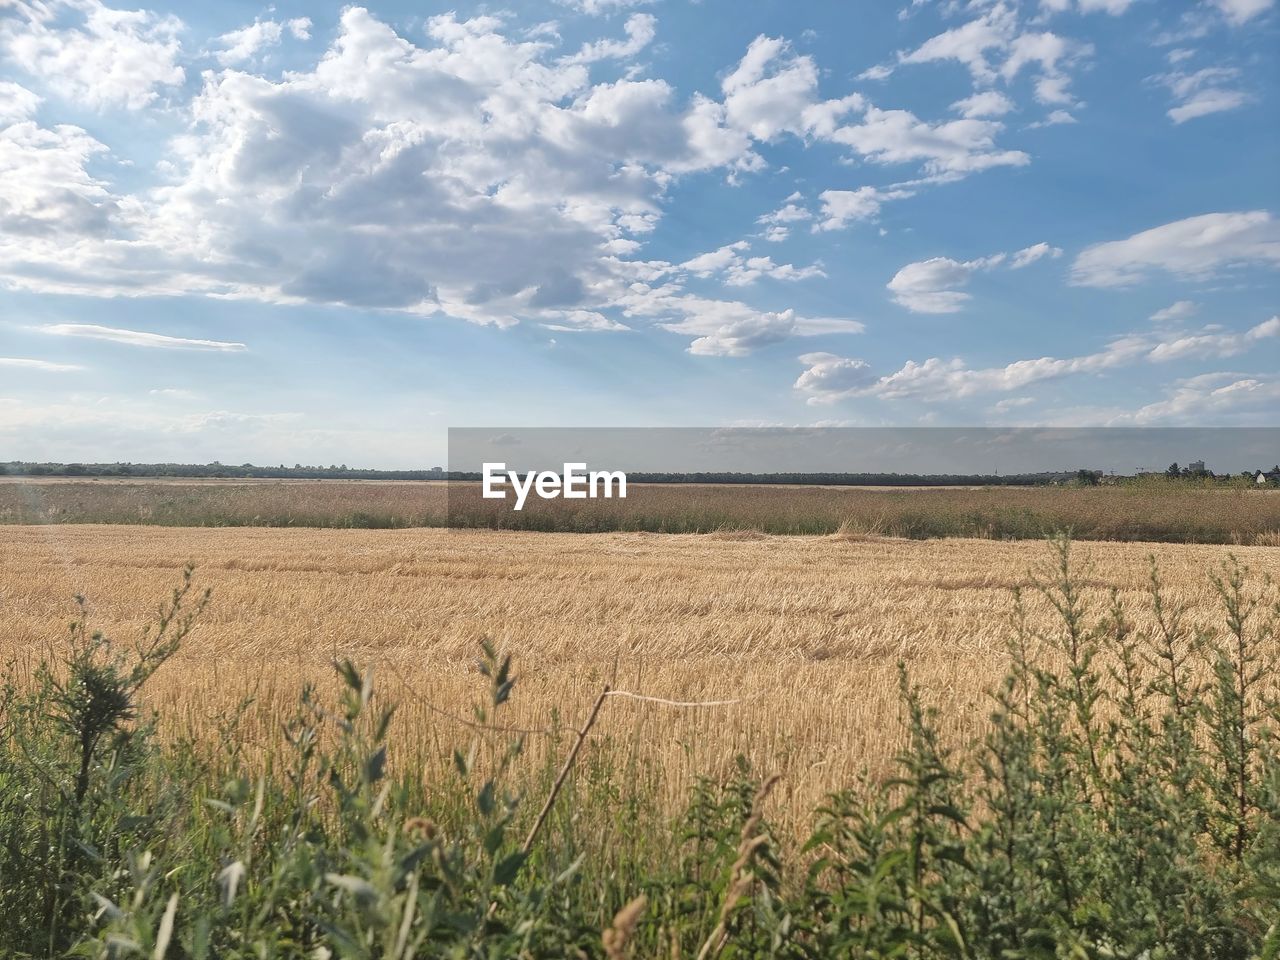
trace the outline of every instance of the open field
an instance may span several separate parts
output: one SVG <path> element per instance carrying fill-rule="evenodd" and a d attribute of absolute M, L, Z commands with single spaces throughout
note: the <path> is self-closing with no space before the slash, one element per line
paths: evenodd
<path fill-rule="evenodd" d="M 614 533 L 589 536 L 482 530 L 178 529 L 140 526 L 16 525 L 0 528 L 0 651 L 12 666 L 0 692 L 0 880 L 0 952 L 7 956 L 338 957 L 716 958 L 1160 956 L 1188 960 L 1256 960 L 1280 950 L 1280 763 L 1265 730 L 1280 726 L 1276 664 L 1280 656 L 1279 550 L 1269 547 L 1100 543 L 1055 548 L 1026 541 Z M 148 619 L 146 603 L 181 583 L 188 560 L 214 598 L 194 622 L 178 614 L 183 589 Z M 117 638 L 111 648 L 70 618 L 69 593 L 87 596 L 88 625 Z M 1164 580 L 1154 607 L 1145 557 L 1156 553 Z M 135 648 L 128 641 L 159 621 L 168 625 Z M 1022 619 L 1011 618 L 1013 590 L 1023 591 Z M 515 655 L 513 691 L 508 661 L 483 636 Z"/>
<path fill-rule="evenodd" d="M 602 749 L 615 748 L 675 807 L 697 773 L 723 773 L 740 752 L 760 771 L 781 773 L 781 818 L 795 828 L 826 792 L 852 782 L 863 769 L 881 775 L 901 740 L 895 663 L 901 658 L 941 711 L 941 731 L 951 743 L 970 743 L 984 731 L 990 704 L 983 691 L 1006 669 L 1013 589 L 1049 557 L 1045 544 L 1030 542 L 861 540 L 837 537 L 611 534 L 586 537 L 486 531 L 202 529 L 94 526 L 12 527 L 0 531 L 0 654 L 28 659 L 60 642 L 74 592 L 87 596 L 94 626 L 119 639 L 134 635 L 189 561 L 196 565 L 196 583 L 213 588 L 213 601 L 184 650 L 154 679 L 151 697 L 166 715 L 198 731 L 250 689 L 259 697 L 244 732 L 251 743 L 269 740 L 305 680 L 331 684 L 330 658 L 346 656 L 375 668 L 383 693 L 403 702 L 401 745 L 433 768 L 446 765 L 457 726 L 431 708 L 465 718 L 478 688 L 472 666 L 480 637 L 489 636 L 514 654 L 520 684 L 508 722 L 534 729 L 579 722 L 603 684 L 680 701 L 739 699 L 736 705 L 689 709 L 611 699 L 597 727 Z M 1102 603 L 1115 586 L 1138 624 L 1150 621 L 1140 596 L 1147 582 L 1146 556 L 1155 551 L 1170 593 L 1206 625 L 1222 620 L 1205 573 L 1228 556 L 1223 546 L 1078 545 L 1093 567 L 1083 574 L 1090 599 Z M 1238 547 L 1234 552 L 1259 572 L 1280 577 L 1280 550 Z M 527 761 L 537 766 L 546 737 L 532 736 Z M 1034 624 L 1044 624 L 1047 605 L 1030 597 Z"/>
<path fill-rule="evenodd" d="M 756 485 L 629 485 L 627 499 L 576 501 L 530 499 L 523 511 L 514 512 L 506 501 L 481 499 L 478 484 L 376 481 L 81 481 L 31 482 L 13 479 L 0 483 L 0 524 L 104 523 L 161 525 L 350 528 L 474 527 L 559 532 L 639 531 L 673 533 L 749 530 L 778 535 L 869 534 L 909 538 L 964 537 L 991 539 L 1039 539 L 1052 532 L 1070 530 L 1077 539 L 1280 546 L 1280 490 L 1154 483 L 1086 488 L 1048 487 L 928 488 L 889 489 Z"/>

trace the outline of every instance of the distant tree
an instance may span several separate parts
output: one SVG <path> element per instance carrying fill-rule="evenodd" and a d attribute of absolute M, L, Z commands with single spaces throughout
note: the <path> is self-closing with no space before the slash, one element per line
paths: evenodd
<path fill-rule="evenodd" d="M 1098 471 L 1083 469 L 1079 469 L 1076 474 L 1076 481 L 1079 485 L 1086 486 L 1095 486 L 1099 485 L 1103 475 L 1102 471 Z"/>
<path fill-rule="evenodd" d="M 1165 472 L 1166 476 L 1170 478 L 1176 478 L 1182 475 L 1182 471 L 1178 463 L 1175 461 L 1169 466 Z"/>

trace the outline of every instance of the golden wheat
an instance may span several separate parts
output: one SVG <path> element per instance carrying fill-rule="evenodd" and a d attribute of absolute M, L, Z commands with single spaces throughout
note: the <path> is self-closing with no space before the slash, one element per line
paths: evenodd
<path fill-rule="evenodd" d="M 955 744 L 981 736 L 989 707 L 983 692 L 1004 667 L 1012 592 L 1048 554 L 1042 543 L 968 540 L 901 541 L 881 538 L 657 535 L 638 533 L 574 535 L 428 529 L 390 531 L 69 526 L 0 527 L 0 657 L 26 665 L 61 641 L 76 592 L 87 596 L 94 626 L 121 640 L 133 637 L 190 560 L 199 585 L 213 587 L 214 600 L 181 655 L 155 678 L 149 697 L 183 731 L 209 737 L 218 717 L 249 691 L 257 696 L 239 734 L 256 745 L 274 738 L 303 681 L 329 684 L 329 659 L 342 655 L 373 667 L 383 694 L 401 702 L 402 749 L 428 767 L 445 764 L 460 732 L 448 715 L 466 718 L 480 688 L 472 667 L 478 639 L 487 635 L 514 653 L 519 682 L 506 723 L 532 729 L 562 727 L 564 738 L 530 737 L 527 763 L 539 763 L 545 750 L 562 750 L 604 685 L 679 701 L 738 700 L 735 704 L 692 709 L 611 697 L 592 733 L 593 749 L 611 748 L 633 775 L 677 806 L 695 774 L 722 772 L 741 753 L 762 772 L 781 774 L 782 807 L 797 814 L 865 770 L 879 775 L 900 743 L 896 664 L 901 659 L 942 712 L 942 733 Z M 1140 624 L 1145 621 L 1146 555 L 1156 552 L 1171 596 L 1188 603 L 1204 626 L 1221 622 L 1206 574 L 1232 551 L 1258 572 L 1280 577 L 1280 552 L 1273 548 L 1097 543 L 1075 547 L 1092 564 L 1084 579 L 1098 600 L 1114 585 Z M 1032 601 L 1032 622 L 1047 623 L 1045 604 Z"/>
<path fill-rule="evenodd" d="M 644 531 L 670 533 L 705 533 L 718 530 L 794 534 L 892 535 L 916 538 L 959 536 L 995 539 L 1040 538 L 1054 531 L 1070 530 L 1080 539 L 1274 545 L 1280 533 L 1280 492 L 1245 487 L 1141 484 L 1092 488 L 962 487 L 903 488 L 690 484 L 630 484 L 627 499 L 576 501 L 532 499 L 517 513 L 505 501 L 481 499 L 479 484 L 321 481 L 55 480 L 0 479 L 0 523 L 138 523 L 171 526 L 221 526 L 390 528 L 444 526 L 525 529 L 552 532 Z"/>

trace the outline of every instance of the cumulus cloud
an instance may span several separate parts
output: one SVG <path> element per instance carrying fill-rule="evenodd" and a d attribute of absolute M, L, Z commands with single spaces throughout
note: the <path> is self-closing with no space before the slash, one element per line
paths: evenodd
<path fill-rule="evenodd" d="M 0 136 L 0 279 L 28 290 L 105 296 L 198 295 L 279 303 L 329 303 L 505 325 L 527 320 L 566 330 L 619 329 L 626 318 L 650 320 L 710 341 L 703 348 L 732 354 L 765 335 L 734 332 L 751 326 L 803 336 L 821 319 L 688 294 L 682 284 L 691 271 L 639 258 L 646 239 L 662 220 L 667 192 L 675 179 L 715 170 L 737 177 L 766 166 L 755 145 L 782 137 L 833 143 L 874 164 L 918 163 L 926 178 L 951 179 L 991 166 L 1026 162 L 1025 154 L 996 147 L 999 122 L 972 118 L 929 123 L 905 111 L 880 111 L 856 93 L 827 100 L 818 95 L 818 65 L 779 39 L 758 37 L 723 78 L 719 101 L 699 94 L 684 100 L 664 80 L 635 78 L 593 83 L 590 61 L 640 48 L 652 35 L 653 17 L 632 13 L 624 27 L 628 39 L 587 43 L 578 55 L 560 57 L 542 34 L 509 36 L 499 16 L 434 16 L 425 22 L 426 43 L 413 43 L 360 7 L 342 13 L 335 39 L 314 66 L 271 78 L 239 70 L 209 71 L 188 108 L 188 128 L 170 142 L 160 185 L 139 193 L 122 193 L 98 173 L 110 152 L 77 126 L 41 127 L 32 120 L 35 95 L 8 98 L 12 122 Z M 761 219 L 768 240 L 785 239 L 789 225 L 809 219 L 824 231 L 874 216 L 883 202 L 912 195 L 926 181 L 821 193 L 817 215 L 797 196 Z M 821 264 L 797 265 L 739 251 L 714 276 L 729 287 L 822 276 Z M 227 61 L 251 58 L 286 29 L 302 36 L 309 24 L 264 22 L 223 37 Z M 162 30 L 153 16 L 124 20 L 136 32 Z M 834 317 L 835 329 L 856 330 L 855 322 Z"/>
<path fill-rule="evenodd" d="M 95 108 L 120 107 L 139 109 L 155 101 L 161 89 L 182 83 L 186 74 L 180 65 L 182 21 L 171 15 L 164 16 L 144 10 L 133 11 L 113 9 L 96 0 L 51 0 L 44 2 L 13 0 L 10 16 L 0 19 L 0 47 L 11 61 L 63 97 Z"/>
<path fill-rule="evenodd" d="M 913 399 L 932 402 L 951 401 L 985 394 L 1015 392 L 1036 383 L 1080 374 L 1097 374 L 1142 363 L 1156 364 L 1195 357 L 1227 357 L 1242 354 L 1257 342 L 1280 335 L 1280 317 L 1275 317 L 1240 334 L 1211 329 L 1192 337 L 1163 338 L 1152 334 L 1130 334 L 1116 338 L 1097 352 L 1066 358 L 1045 357 L 1019 360 L 1000 366 L 973 368 L 960 358 L 944 359 L 935 357 L 919 362 L 910 360 L 891 374 L 875 377 L 863 370 L 860 382 L 844 385 L 813 372 L 813 368 L 828 369 L 843 358 L 830 354 L 806 355 L 800 359 L 812 366 L 794 386 L 812 404 L 830 404 L 846 398 L 863 396 L 889 400 Z"/>
<path fill-rule="evenodd" d="M 0 127 L 17 123 L 34 116 L 41 102 L 41 98 L 31 91 L 12 81 L 0 81 Z"/>
<path fill-rule="evenodd" d="M 857 358 L 847 358 L 824 352 L 802 354 L 798 360 L 807 367 L 794 384 L 795 390 L 812 398 L 837 399 L 857 393 L 876 381 L 870 365 L 864 360 Z"/>
<path fill-rule="evenodd" d="M 1280 337 L 1280 316 L 1276 316 L 1242 333 L 1224 332 L 1216 329 L 1160 343 L 1153 347 L 1148 356 L 1154 362 L 1166 362 L 1191 358 L 1224 358 L 1242 354 L 1255 344 L 1266 339 Z"/>
<path fill-rule="evenodd" d="M 763 238 L 771 242 L 782 242 L 790 236 L 790 225 L 814 219 L 812 212 L 799 204 L 804 198 L 797 191 L 787 198 L 782 207 L 757 218 L 756 222 L 765 227 Z"/>
<path fill-rule="evenodd" d="M 903 188 L 878 188 L 866 186 L 853 190 L 825 190 L 819 196 L 822 205 L 820 219 L 814 226 L 814 231 L 827 231 L 843 229 L 851 222 L 872 221 L 876 219 L 883 204 L 888 201 L 913 196 L 914 190 Z"/>
<path fill-rule="evenodd" d="M 861 322 L 848 318 L 804 316 L 790 309 L 782 311 L 760 311 L 740 301 L 702 297 L 685 291 L 679 283 L 667 283 L 657 286 L 635 282 L 619 299 L 625 314 L 631 317 L 657 319 L 661 328 L 675 333 L 694 336 L 689 352 L 709 356 L 741 356 L 758 347 L 790 338 L 831 334 L 858 334 L 865 329 Z"/>
<path fill-rule="evenodd" d="M 1069 69 L 1092 53 L 1090 45 L 1077 43 L 1052 32 L 1026 30 L 1020 22 L 1016 7 L 1001 1 L 990 5 L 972 20 L 931 37 L 914 50 L 900 52 L 898 62 L 906 65 L 953 61 L 966 66 L 976 84 L 986 87 L 1000 81 L 1011 82 L 1025 69 L 1033 72 L 1036 100 L 1045 104 L 1070 105 L 1075 101 L 1068 91 L 1070 80 Z"/>
<path fill-rule="evenodd" d="M 621 284 L 610 253 L 655 227 L 672 176 L 732 165 L 749 153 L 750 137 L 725 127 L 722 106 L 703 98 L 682 106 L 664 81 L 626 80 L 592 85 L 585 64 L 549 61 L 547 43 L 507 39 L 495 18 L 434 17 L 426 25 L 432 45 L 417 47 L 359 7 L 344 11 L 336 40 L 312 71 L 293 71 L 277 81 L 234 71 L 210 73 L 191 107 L 192 130 L 171 143 L 171 182 L 142 195 L 120 195 L 88 170 L 104 146 L 75 126 L 47 130 L 26 122 L 4 131 L 0 168 L 20 175 L 0 177 L 0 271 L 10 282 L 33 289 L 113 295 L 192 293 L 284 303 L 309 301 L 447 315 L 486 323 L 509 324 L 520 318 L 562 320 L 561 311 L 604 307 Z"/>
<path fill-rule="evenodd" d="M 907 110 L 884 110 L 869 106 L 865 111 L 861 122 L 844 125 L 834 130 L 830 137 L 832 141 L 852 147 L 867 161 L 881 165 L 919 163 L 925 175 L 951 178 L 1002 166 L 1024 166 L 1031 161 L 1024 151 L 1001 149 L 995 145 L 995 137 L 1004 127 L 997 121 L 966 118 L 929 124 Z"/>
<path fill-rule="evenodd" d="M 1013 101 L 1002 93 L 991 90 L 987 90 L 973 94 L 952 104 L 951 109 L 966 118 L 977 118 L 1001 116 L 1010 112 L 1015 108 Z"/>
<path fill-rule="evenodd" d="M 251 60 L 267 47 L 279 45 L 286 30 L 297 39 L 305 40 L 310 38 L 311 19 L 302 16 L 283 23 L 275 21 L 257 21 L 245 27 L 219 36 L 216 40 L 222 48 L 213 55 L 224 66 L 239 64 Z"/>
<path fill-rule="evenodd" d="M 684 269 L 703 279 L 720 274 L 728 286 L 746 286 L 763 277 L 786 281 L 797 281 L 826 275 L 818 264 L 798 268 L 792 264 L 777 264 L 769 257 L 747 256 L 751 244 L 747 241 L 739 241 L 689 259 L 680 265 Z"/>
<path fill-rule="evenodd" d="M 1280 378 L 1249 376 L 1226 372 L 1213 372 L 1178 381 L 1173 385 L 1165 399 L 1144 406 L 1129 414 L 1122 414 L 1111 419 L 1109 425 L 1139 425 L 1187 423 L 1202 426 L 1209 422 L 1231 420 L 1236 416 L 1255 412 L 1263 417 L 1262 423 L 1271 423 L 1269 416 L 1280 401 Z"/>
<path fill-rule="evenodd" d="M 962 290 L 974 273 L 991 270 L 1007 262 L 1010 269 L 1021 269 L 1043 258 L 1061 256 L 1062 250 L 1042 242 L 1017 251 L 1010 255 L 1002 253 L 967 261 L 958 261 L 944 256 L 908 264 L 899 270 L 887 285 L 897 303 L 914 312 L 939 314 L 959 312 L 972 297 Z"/>
<path fill-rule="evenodd" d="M 248 349 L 244 343 L 175 337 L 155 333 L 108 327 L 96 324 L 62 323 L 38 327 L 41 332 L 51 335 L 102 340 L 147 348 L 227 352 L 241 352 Z"/>
<path fill-rule="evenodd" d="M 959 312 L 972 295 L 955 288 L 965 286 L 973 272 L 987 268 L 999 262 L 999 257 L 994 261 L 985 258 L 961 262 L 944 256 L 908 264 L 899 270 L 887 285 L 897 303 L 914 312 L 941 314 Z"/>
<path fill-rule="evenodd" d="M 1030 159 L 1025 152 L 997 147 L 996 136 L 1004 129 L 1002 122 L 970 116 L 931 123 L 904 109 L 881 109 L 857 93 L 825 101 L 817 95 L 819 69 L 812 57 L 795 54 L 786 40 L 761 36 L 752 42 L 740 63 L 722 81 L 725 123 L 764 143 L 786 134 L 850 147 L 860 160 L 881 165 L 913 164 L 933 180 L 950 180 L 995 167 L 1025 165 Z"/>
<path fill-rule="evenodd" d="M 656 35 L 656 19 L 652 14 L 638 13 L 630 16 L 624 25 L 626 40 L 611 40 L 605 39 L 585 44 L 578 53 L 566 59 L 571 63 L 589 63 L 609 59 L 627 59 L 633 57 L 650 44 Z"/>
<path fill-rule="evenodd" d="M 1162 225 L 1136 234 L 1126 239 L 1101 243 L 1088 247 L 1077 256 L 1072 267 L 1072 282 L 1082 286 L 1113 287 L 1131 286 L 1146 279 L 1154 272 L 1165 272 L 1181 279 L 1198 280 L 1210 279 L 1229 269 L 1250 266 L 1280 268 L 1280 226 L 1267 210 L 1204 214 Z"/>

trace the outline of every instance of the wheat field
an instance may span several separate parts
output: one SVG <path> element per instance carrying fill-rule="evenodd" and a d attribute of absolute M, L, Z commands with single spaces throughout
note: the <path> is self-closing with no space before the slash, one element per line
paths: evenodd
<path fill-rule="evenodd" d="M 533 499 L 518 513 L 506 501 L 482 499 L 478 483 L 367 481 L 87 480 L 0 478 L 0 524 L 118 524 L 389 529 L 438 526 L 576 533 L 625 532 L 704 533 L 722 530 L 752 530 L 781 535 L 823 535 L 846 531 L 911 538 L 970 537 L 989 539 L 1039 539 L 1052 532 L 1070 530 L 1082 540 L 1280 545 L 1280 492 L 1234 481 L 1199 484 L 1156 480 L 1095 487 L 909 487 L 889 488 L 731 484 L 630 484 L 626 499 L 577 501 Z"/>
<path fill-rule="evenodd" d="M 1049 557 L 1044 543 L 765 535 L 547 534 L 475 530 L 314 530 L 67 525 L 0 527 L 0 658 L 14 661 L 18 675 L 64 639 L 59 626 L 74 617 L 73 594 L 85 595 L 93 626 L 120 641 L 132 640 L 191 561 L 198 586 L 213 588 L 212 600 L 187 646 L 153 681 L 149 701 L 167 717 L 169 735 L 214 736 L 220 719 L 248 692 L 255 696 L 238 735 L 263 748 L 274 738 L 303 681 L 331 684 L 330 659 L 343 655 L 372 668 L 382 695 L 401 703 L 399 757 L 432 769 L 445 763 L 480 688 L 472 666 L 480 637 L 488 636 L 514 654 L 518 681 L 507 723 L 529 730 L 525 763 L 537 764 L 563 749 L 567 727 L 579 724 L 603 686 L 679 701 L 738 701 L 700 708 L 610 698 L 592 734 L 593 751 L 607 750 L 645 785 L 678 806 L 694 775 L 723 773 L 740 753 L 760 772 L 779 773 L 782 814 L 812 810 L 824 794 L 863 773 L 881 774 L 900 743 L 896 665 L 901 659 L 941 713 L 942 733 L 957 745 L 981 736 L 989 710 L 984 690 L 1004 669 L 1014 588 Z M 1156 554 L 1171 597 L 1187 602 L 1206 625 L 1222 620 L 1206 575 L 1232 552 L 1257 573 L 1280 577 L 1280 551 L 1273 548 L 1096 543 L 1075 546 L 1092 597 L 1101 603 L 1114 586 L 1140 625 L 1145 619 L 1146 556 Z M 1032 623 L 1048 623 L 1044 600 L 1030 599 Z"/>

